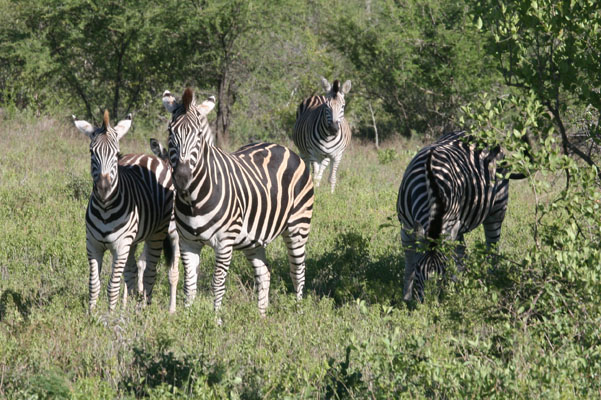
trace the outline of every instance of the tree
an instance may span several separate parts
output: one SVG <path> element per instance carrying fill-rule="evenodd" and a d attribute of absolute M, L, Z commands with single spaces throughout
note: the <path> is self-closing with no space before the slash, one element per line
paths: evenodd
<path fill-rule="evenodd" d="M 587 107 L 594 117 L 590 122 L 585 133 L 598 140 L 599 135 L 601 98 L 599 92 L 601 85 L 601 13 L 599 2 L 592 0 L 555 1 L 551 0 L 522 0 L 505 3 L 497 0 L 477 0 L 475 9 L 477 25 L 492 33 L 488 51 L 497 58 L 502 73 L 507 84 L 527 92 L 531 91 L 553 116 L 553 123 L 560 137 L 564 154 L 575 154 L 592 166 L 594 162 L 589 156 L 571 141 L 569 134 L 574 131 L 574 127 L 570 127 L 566 117 L 569 112 L 583 113 Z"/>
<path fill-rule="evenodd" d="M 491 66 L 492 59 L 486 56 L 481 43 L 480 35 L 468 27 L 469 16 L 466 2 L 412 1 L 401 2 L 386 0 L 377 2 L 356 0 L 343 3 L 336 22 L 329 31 L 328 38 L 340 51 L 347 55 L 357 74 L 357 90 L 364 92 L 366 97 L 382 105 L 379 114 L 384 116 L 388 132 L 399 131 L 406 135 L 416 132 L 435 134 L 453 127 L 452 119 L 459 107 L 484 88 L 492 86 L 499 80 Z M 370 112 L 363 115 L 366 125 L 372 125 Z"/>
<path fill-rule="evenodd" d="M 139 107 L 154 85 L 170 79 L 169 71 L 178 69 L 172 64 L 181 58 L 172 56 L 178 47 L 174 44 L 179 38 L 168 35 L 168 26 L 178 22 L 167 17 L 173 2 L 135 0 L 126 4 L 118 1 L 93 2 L 85 0 L 51 1 L 43 2 L 31 0 L 24 4 L 20 2 L 10 2 L 20 11 L 19 16 L 24 22 L 20 29 L 18 49 L 30 48 L 38 51 L 17 52 L 26 63 L 36 69 L 32 72 L 39 80 L 56 79 L 52 89 L 58 91 L 67 99 L 65 103 L 81 101 L 89 118 L 95 119 L 104 108 L 109 108 L 113 115 L 123 115 Z M 44 90 L 42 85 L 37 90 Z"/>

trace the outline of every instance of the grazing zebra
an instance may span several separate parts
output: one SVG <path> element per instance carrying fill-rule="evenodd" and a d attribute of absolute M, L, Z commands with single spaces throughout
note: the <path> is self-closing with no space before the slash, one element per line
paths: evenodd
<path fill-rule="evenodd" d="M 166 108 L 173 113 L 169 128 L 168 150 L 176 189 L 175 215 L 180 239 L 181 254 L 185 271 L 184 289 L 188 303 L 195 299 L 199 253 L 206 243 L 215 250 L 216 263 L 212 283 L 215 311 L 220 308 L 225 290 L 225 281 L 234 249 L 242 250 L 254 268 L 254 273 L 258 294 L 258 306 L 260 314 L 264 317 L 267 309 L 270 277 L 266 262 L 265 246 L 281 234 L 287 246 L 291 277 L 297 298 L 301 299 L 305 280 L 305 245 L 308 238 L 314 198 L 312 181 L 308 170 L 300 157 L 285 147 L 276 144 L 258 143 L 245 146 L 233 153 L 227 153 L 207 142 L 209 127 L 206 116 L 211 107 L 196 107 L 193 91 L 189 87 L 183 92 L 182 103 Z"/>
<path fill-rule="evenodd" d="M 447 260 L 436 248 L 436 240 L 443 239 L 458 240 L 460 244 L 456 247 L 456 255 L 459 262 L 465 253 L 463 235 L 483 224 L 487 244 L 489 248 L 498 242 L 508 203 L 508 179 L 500 178 L 497 173 L 503 174 L 507 172 L 498 164 L 504 158 L 499 146 L 492 149 L 478 149 L 476 145 L 465 132 L 456 132 L 445 135 L 436 142 L 420 150 L 407 167 L 399 191 L 397 203 L 398 217 L 402 225 L 401 234 L 405 255 L 404 300 L 410 300 L 414 290 L 422 301 L 425 282 L 431 274 L 444 272 Z M 521 179 L 524 175 L 512 174 L 509 179 Z"/>
<path fill-rule="evenodd" d="M 351 136 L 350 126 L 344 117 L 345 95 L 351 90 L 351 80 L 346 80 L 341 89 L 338 79 L 331 85 L 323 76 L 321 79 L 323 87 L 326 92 L 326 96 L 312 96 L 304 100 L 299 106 L 297 111 L 293 134 L 293 140 L 299 151 L 302 158 L 307 164 L 312 163 L 315 185 L 319 186 L 323 174 L 328 165 L 332 161 L 329 181 L 331 185 L 331 190 L 333 194 L 336 183 L 336 173 L 343 154 L 350 142 Z"/>
<path fill-rule="evenodd" d="M 89 308 L 91 312 L 95 307 L 100 289 L 99 275 L 105 250 L 109 250 L 113 258 L 111 277 L 108 286 L 109 310 L 114 310 L 118 298 L 122 273 L 127 287 L 123 294 L 123 302 L 126 303 L 128 293 L 133 294 L 137 280 L 137 289 L 150 302 L 156 274 L 156 266 L 164 245 L 166 258 L 169 265 L 170 299 L 169 311 L 174 313 L 178 275 L 178 244 L 175 229 L 170 232 L 169 227 L 173 212 L 174 191 L 168 164 L 154 156 L 135 154 L 121 155 L 119 151 L 119 141 L 131 127 L 131 116 L 112 127 L 109 121 L 109 113 L 105 110 L 102 127 L 97 128 L 85 121 L 73 117 L 76 127 L 90 139 L 91 169 L 93 188 L 86 214 L 86 248 L 90 267 L 89 288 Z M 137 244 L 145 240 L 144 250 L 136 266 L 135 253 Z"/>

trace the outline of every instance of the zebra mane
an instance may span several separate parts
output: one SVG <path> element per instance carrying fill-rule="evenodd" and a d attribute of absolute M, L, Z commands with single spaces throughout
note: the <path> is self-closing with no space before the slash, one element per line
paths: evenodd
<path fill-rule="evenodd" d="M 340 84 L 338 80 L 334 80 L 332 88 L 332 92 L 335 97 L 340 90 Z"/>
<path fill-rule="evenodd" d="M 440 189 L 436 183 L 434 173 L 432 170 L 432 160 L 434 153 L 434 149 L 431 148 L 426 163 L 426 184 L 428 191 L 430 202 L 430 210 L 428 231 L 425 237 L 436 240 L 440 238 L 442 232 L 443 216 L 445 207 L 444 200 L 441 194 Z M 433 242 L 431 246 L 435 245 Z"/>
<path fill-rule="evenodd" d="M 109 113 L 108 109 L 105 109 L 103 117 L 103 125 L 106 129 L 107 128 L 110 126 L 109 119 Z"/>
<path fill-rule="evenodd" d="M 189 88 L 186 88 L 182 96 L 182 101 L 185 111 L 187 112 L 194 103 L 194 93 L 192 89 L 188 87 Z"/>

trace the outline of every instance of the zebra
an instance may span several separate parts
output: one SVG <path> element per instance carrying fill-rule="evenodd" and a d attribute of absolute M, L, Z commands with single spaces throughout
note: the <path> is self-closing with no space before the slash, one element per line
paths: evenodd
<path fill-rule="evenodd" d="M 436 241 L 442 238 L 460 242 L 455 249 L 456 258 L 459 264 L 465 253 L 464 234 L 483 224 L 486 242 L 489 249 L 499 241 L 502 223 L 504 219 L 508 203 L 509 179 L 521 179 L 526 176 L 519 174 L 511 174 L 506 178 L 501 176 L 507 172 L 501 165 L 504 156 L 499 146 L 489 149 L 479 149 L 471 136 L 465 132 L 454 132 L 444 135 L 436 142 L 421 149 L 412 160 L 405 171 L 399 190 L 397 201 L 397 214 L 402 225 L 401 234 L 402 243 L 405 250 L 404 300 L 409 301 L 414 291 L 422 301 L 425 282 L 433 272 L 441 273 L 445 270 L 447 261 L 436 246 Z"/>
<path fill-rule="evenodd" d="M 270 272 L 267 267 L 265 247 L 281 233 L 287 248 L 291 277 L 297 300 L 301 300 L 305 282 L 305 246 L 308 239 L 314 199 L 314 191 L 311 176 L 302 159 L 288 148 L 276 144 L 264 143 L 249 144 L 232 153 L 228 153 L 210 144 L 207 139 L 210 129 L 206 116 L 214 102 L 210 102 L 209 107 L 197 107 L 192 88 L 185 88 L 181 102 L 166 109 L 172 112 L 172 119 L 168 126 L 168 149 L 176 189 L 175 216 L 180 239 L 181 257 L 184 263 L 185 277 L 184 289 L 187 304 L 191 303 L 196 296 L 199 253 L 204 245 L 209 245 L 215 251 L 215 267 L 211 285 L 215 312 L 220 309 L 225 291 L 225 281 L 234 250 L 242 250 L 254 269 L 255 282 L 258 293 L 258 306 L 260 315 L 265 317 L 269 299 Z"/>
<path fill-rule="evenodd" d="M 90 139 L 91 171 L 93 186 L 86 213 L 86 245 L 90 271 L 89 280 L 89 312 L 94 311 L 100 290 L 100 274 L 104 252 L 109 249 L 113 258 L 111 275 L 108 286 L 109 311 L 114 311 L 118 298 L 122 273 L 127 287 L 123 294 L 123 303 L 126 304 L 128 293 L 132 295 L 136 288 L 150 302 L 156 274 L 156 266 L 163 247 L 169 269 L 170 297 L 169 312 L 174 313 L 176 308 L 176 289 L 179 276 L 178 266 L 179 246 L 175 229 L 168 230 L 173 213 L 174 191 L 169 165 L 157 157 L 141 154 L 120 155 L 119 141 L 129 130 L 132 120 L 131 114 L 113 127 L 109 120 L 109 113 L 105 110 L 102 127 L 95 127 L 88 122 L 73 117 L 75 126 Z M 140 241 L 145 241 L 144 249 L 136 267 L 135 250 Z"/>
<path fill-rule="evenodd" d="M 351 141 L 351 132 L 348 123 L 344 117 L 345 95 L 351 90 L 351 81 L 347 80 L 341 87 L 339 81 L 335 80 L 332 85 L 323 76 L 321 80 L 326 96 L 312 96 L 304 100 L 298 107 L 293 133 L 293 140 L 299 151 L 301 156 L 307 165 L 311 164 L 313 168 L 315 186 L 319 186 L 323 173 L 332 160 L 329 180 L 332 194 L 334 192 L 336 183 L 336 174 L 343 154 Z"/>

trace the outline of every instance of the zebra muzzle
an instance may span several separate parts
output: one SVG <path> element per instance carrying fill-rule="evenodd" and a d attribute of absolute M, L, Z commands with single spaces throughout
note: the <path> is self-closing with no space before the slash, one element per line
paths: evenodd
<path fill-rule="evenodd" d="M 189 187 L 191 179 L 192 171 L 188 163 L 178 163 L 174 171 L 173 177 L 176 190 L 180 191 L 184 191 Z"/>
<path fill-rule="evenodd" d="M 109 173 L 104 173 L 106 174 L 101 174 L 95 186 L 96 186 L 96 192 L 100 199 L 105 200 L 107 199 L 111 191 L 111 179 Z"/>

